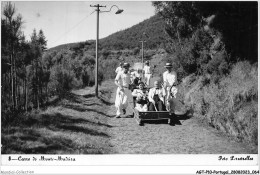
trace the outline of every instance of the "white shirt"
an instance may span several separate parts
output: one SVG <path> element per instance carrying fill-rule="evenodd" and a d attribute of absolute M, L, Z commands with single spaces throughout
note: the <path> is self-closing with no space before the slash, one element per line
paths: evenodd
<path fill-rule="evenodd" d="M 136 71 L 132 71 L 134 72 L 131 72 L 131 75 L 133 79 L 137 77 L 138 77 L 138 78 L 142 76 Z"/>
<path fill-rule="evenodd" d="M 172 71 L 170 72 L 167 71 L 163 73 L 163 80 L 167 88 L 168 87 L 169 87 L 173 85 L 177 80 L 177 75 L 175 71 Z"/>
<path fill-rule="evenodd" d="M 162 102 L 164 102 L 164 97 L 166 94 L 165 90 L 162 88 L 157 89 L 154 87 L 155 88 L 151 88 L 149 92 L 148 97 L 149 101 L 153 101 L 153 99 L 154 95 L 158 94 L 159 97 Z"/>
<path fill-rule="evenodd" d="M 119 67 L 117 67 L 115 71 L 117 74 L 123 70 L 123 67 L 122 69 L 120 65 Z"/>
<path fill-rule="evenodd" d="M 139 71 L 135 71 L 135 77 L 136 77 L 140 78 L 142 76 L 137 72 Z"/>
<path fill-rule="evenodd" d="M 132 91 L 132 96 L 138 97 L 142 97 L 146 95 L 146 90 L 144 93 L 143 90 L 139 89 L 134 89 L 133 93 Z"/>
<path fill-rule="evenodd" d="M 121 86 L 128 87 L 130 83 L 130 76 L 131 78 L 130 73 L 126 73 L 126 74 L 122 71 L 120 71 L 117 75 L 115 79 L 117 81 L 118 81 Z"/>
<path fill-rule="evenodd" d="M 147 74 L 151 74 L 150 67 L 150 66 L 145 65 L 143 69 L 144 73 Z"/>

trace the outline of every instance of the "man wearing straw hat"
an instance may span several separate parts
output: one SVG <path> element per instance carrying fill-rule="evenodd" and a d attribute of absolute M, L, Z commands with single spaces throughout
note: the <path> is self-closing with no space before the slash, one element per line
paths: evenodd
<path fill-rule="evenodd" d="M 143 69 L 144 73 L 144 81 L 148 88 L 150 85 L 150 80 L 152 75 L 150 66 L 149 65 L 149 61 L 145 61 L 145 65 Z"/>
<path fill-rule="evenodd" d="M 168 106 L 173 103 L 169 103 L 169 100 L 170 102 L 172 97 L 171 94 L 176 98 L 177 88 L 175 87 L 177 84 L 177 76 L 176 72 L 172 70 L 173 67 L 171 63 L 166 63 L 166 65 L 164 66 L 167 70 L 167 71 L 163 73 L 164 88 L 165 88 L 167 93 L 166 98 L 166 105 L 168 112 L 171 108 L 171 113 L 173 110 L 174 106 Z"/>
<path fill-rule="evenodd" d="M 129 72 L 129 67 L 130 67 L 129 63 L 124 63 L 122 67 L 123 67 L 123 69 L 122 71 L 118 73 L 115 79 L 115 84 L 118 86 L 116 94 L 115 104 L 116 110 L 117 108 L 116 114 L 116 118 L 120 118 L 122 114 L 126 114 L 126 109 L 128 105 L 128 103 L 132 98 L 131 92 L 129 88 L 130 82 L 130 78 L 131 76 Z"/>

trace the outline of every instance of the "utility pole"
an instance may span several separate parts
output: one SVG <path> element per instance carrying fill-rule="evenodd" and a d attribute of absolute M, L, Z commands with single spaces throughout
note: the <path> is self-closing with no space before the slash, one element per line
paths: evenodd
<path fill-rule="evenodd" d="M 143 49 L 144 42 L 147 42 L 143 40 L 139 42 L 143 43 L 142 44 L 142 80 L 144 77 L 143 73 L 144 63 L 144 47 Z"/>
<path fill-rule="evenodd" d="M 99 17 L 100 7 L 105 7 L 107 6 L 102 6 L 98 4 L 96 5 L 90 5 L 90 7 L 96 7 L 97 15 L 97 28 L 96 43 L 96 58 L 95 63 L 96 61 L 95 74 L 95 96 L 98 97 L 98 53 L 99 37 Z"/>

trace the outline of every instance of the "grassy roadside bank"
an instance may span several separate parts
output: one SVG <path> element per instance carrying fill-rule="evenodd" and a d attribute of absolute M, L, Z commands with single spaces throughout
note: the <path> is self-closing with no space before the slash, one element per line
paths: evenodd
<path fill-rule="evenodd" d="M 110 84 L 105 81 L 99 90 L 99 99 L 95 97 L 93 88 L 86 88 L 82 90 L 76 90 L 66 94 L 63 99 L 62 99 L 43 110 L 26 113 L 11 117 L 2 117 L 2 121 L 1 125 L 2 131 L 1 137 L 2 141 L 2 154 L 102 154 L 111 152 L 109 140 L 110 136 L 107 131 L 107 129 L 113 126 L 106 124 L 109 117 L 105 112 L 110 104 L 109 100 L 111 95 L 110 90 L 106 88 Z"/>
<path fill-rule="evenodd" d="M 194 115 L 199 117 L 213 127 L 236 138 L 236 139 L 250 144 L 254 147 L 257 147 L 258 143 L 258 103 L 257 101 L 258 97 L 257 66 L 252 65 L 247 62 L 239 62 L 233 66 L 230 74 L 220 79 L 218 79 L 212 75 L 207 76 L 200 76 L 190 75 L 183 80 L 181 87 L 183 90 L 183 100 L 187 106 L 193 109 Z"/>

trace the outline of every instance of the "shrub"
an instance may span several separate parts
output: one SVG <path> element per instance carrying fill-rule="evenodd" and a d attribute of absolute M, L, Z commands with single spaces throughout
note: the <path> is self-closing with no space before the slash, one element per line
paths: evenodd
<path fill-rule="evenodd" d="M 83 80 L 80 79 L 79 81 L 77 78 L 73 77 L 71 84 L 73 88 L 81 88 L 83 85 Z"/>
<path fill-rule="evenodd" d="M 191 76 L 187 79 L 189 80 L 183 81 L 188 84 L 183 85 L 187 87 L 187 88 L 183 90 L 184 96 L 184 102 L 189 108 L 193 108 L 194 112 L 201 115 L 202 113 L 203 115 L 203 82 L 203 77 L 199 77 L 198 80 L 197 80 L 193 82 L 190 80 L 194 80 L 194 75 Z"/>
<path fill-rule="evenodd" d="M 140 49 L 137 47 L 136 46 L 133 50 L 133 55 L 136 55 L 140 53 Z"/>
<path fill-rule="evenodd" d="M 106 80 L 115 78 L 116 75 L 115 71 L 117 67 L 119 64 L 119 62 L 115 59 L 111 59 L 113 60 L 104 60 L 102 63 L 101 67 L 102 71 L 101 71 L 103 75 L 104 80 Z"/>
<path fill-rule="evenodd" d="M 95 70 L 91 67 L 86 67 L 84 70 L 83 74 L 82 75 L 82 82 L 84 86 L 93 86 L 95 83 Z"/>
<path fill-rule="evenodd" d="M 182 86 L 183 86 L 185 96 L 184 99 L 185 104 L 193 108 L 194 112 L 205 119 L 211 125 L 220 130 L 243 140 L 253 143 L 257 145 L 258 132 L 257 128 L 258 118 L 257 120 L 258 107 L 257 98 L 258 100 L 257 78 L 257 66 L 252 66 L 249 62 L 245 61 L 243 62 L 239 62 L 234 65 L 229 75 L 221 78 L 218 75 L 219 82 L 210 81 L 210 83 L 206 83 L 210 77 L 211 80 L 212 76 L 206 77 L 208 76 L 203 77 L 189 76 L 183 80 Z"/>
<path fill-rule="evenodd" d="M 206 68 L 207 72 L 213 74 L 213 73 L 221 75 L 228 73 L 228 68 L 229 70 L 228 64 L 226 60 L 226 55 L 224 51 L 220 52 L 217 52 L 213 57 L 208 63 Z"/>
<path fill-rule="evenodd" d="M 230 75 L 226 78 L 223 79 L 222 86 L 227 89 L 227 96 L 231 102 L 233 107 L 239 107 L 239 104 L 249 101 L 258 99 L 257 98 L 258 94 L 257 71 L 257 67 L 252 67 L 249 62 L 245 61 L 243 62 L 239 62 L 233 66 L 233 68 L 231 71 Z"/>
<path fill-rule="evenodd" d="M 110 53 L 111 52 L 106 49 L 102 49 L 101 54 L 103 58 L 103 59 L 107 59 L 108 55 L 109 56 Z"/>
<path fill-rule="evenodd" d="M 59 94 L 62 94 L 67 91 L 71 90 L 73 86 L 72 85 L 73 77 L 75 77 L 75 74 L 71 71 L 65 69 L 64 70 L 62 66 L 58 65 L 53 67 L 52 66 L 50 77 L 50 84 L 49 82 L 50 91 L 53 91 Z"/>

